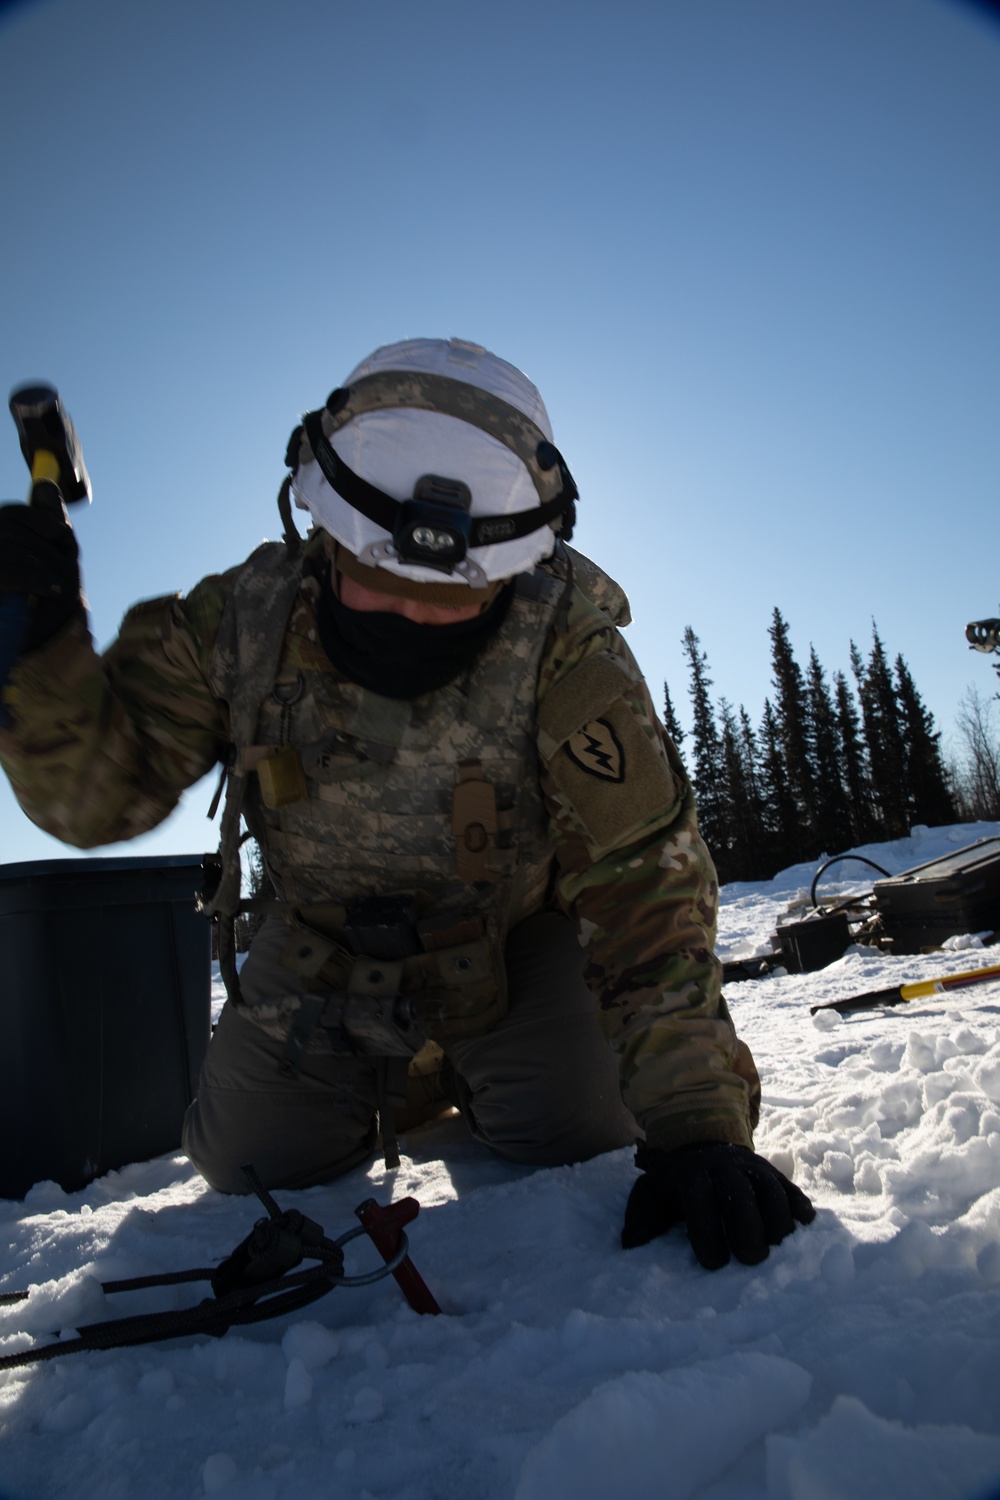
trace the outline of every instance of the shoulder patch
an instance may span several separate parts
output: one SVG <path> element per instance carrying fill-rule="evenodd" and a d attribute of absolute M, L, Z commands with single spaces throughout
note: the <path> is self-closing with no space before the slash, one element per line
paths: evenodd
<path fill-rule="evenodd" d="M 562 800 L 582 826 L 592 855 L 596 858 L 613 849 L 625 847 L 653 828 L 667 821 L 675 808 L 681 792 L 659 744 L 622 696 L 599 715 L 568 736 L 546 766 Z"/>
<path fill-rule="evenodd" d="M 606 717 L 589 721 L 570 736 L 566 743 L 566 749 L 570 759 L 586 773 L 599 779 L 619 784 L 625 782 L 625 752 L 612 723 Z"/>

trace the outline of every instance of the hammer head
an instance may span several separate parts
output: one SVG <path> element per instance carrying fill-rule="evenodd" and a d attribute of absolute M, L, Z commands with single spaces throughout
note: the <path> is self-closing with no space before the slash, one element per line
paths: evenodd
<path fill-rule="evenodd" d="M 36 458 L 41 453 L 50 454 L 58 469 L 58 477 L 52 480 L 66 503 L 91 499 L 91 487 L 74 426 L 63 407 L 57 391 L 46 383 L 19 386 L 11 393 L 9 405 L 18 433 L 21 449 L 30 470 L 34 473 Z"/>

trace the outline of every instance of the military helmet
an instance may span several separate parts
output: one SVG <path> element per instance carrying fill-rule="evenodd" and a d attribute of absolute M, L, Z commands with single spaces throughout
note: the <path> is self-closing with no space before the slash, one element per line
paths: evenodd
<path fill-rule="evenodd" d="M 575 517 L 576 486 L 553 441 L 548 415 L 537 388 L 518 369 L 478 345 L 457 339 L 413 339 L 381 347 L 356 367 L 320 410 L 307 414 L 292 435 L 287 454 L 295 503 L 365 567 L 383 569 L 411 583 L 450 584 L 478 589 L 532 568 L 552 552 L 556 532 L 568 540 Z"/>

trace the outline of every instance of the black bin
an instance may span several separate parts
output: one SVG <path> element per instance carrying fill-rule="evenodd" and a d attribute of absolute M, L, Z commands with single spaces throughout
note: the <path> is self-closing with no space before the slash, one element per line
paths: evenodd
<path fill-rule="evenodd" d="M 798 922 L 777 926 L 778 947 L 786 968 L 791 973 L 813 972 L 825 967 L 843 955 L 851 941 L 850 926 L 845 912 L 812 916 Z"/>
<path fill-rule="evenodd" d="M 211 954 L 209 923 L 196 911 L 195 898 L 204 880 L 203 856 L 88 858 L 0 865 L 0 1197 L 19 1198 L 38 1180 L 52 1179 L 71 1192 L 109 1170 L 178 1148 L 184 1111 L 193 1096 L 210 1034 Z"/>
<path fill-rule="evenodd" d="M 1000 930 L 1000 838 L 990 837 L 892 877 L 874 882 L 874 900 L 893 953 L 914 954 L 926 947 L 937 947 L 954 935 Z"/>

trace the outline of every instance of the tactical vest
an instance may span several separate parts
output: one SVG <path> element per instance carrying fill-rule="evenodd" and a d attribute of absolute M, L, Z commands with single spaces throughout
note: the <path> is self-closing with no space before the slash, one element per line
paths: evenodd
<path fill-rule="evenodd" d="M 556 561 L 516 579 L 515 595 L 503 624 L 467 672 L 440 690 L 409 701 L 386 699 L 340 677 L 329 664 L 304 672 L 288 668 L 288 619 L 311 581 L 303 578 L 302 553 L 277 542 L 259 547 L 236 576 L 220 626 L 212 663 L 212 690 L 229 706 L 232 749 L 222 833 L 222 879 L 210 908 L 226 920 L 240 909 L 239 839 L 241 817 L 260 845 L 278 900 L 267 905 L 291 924 L 285 963 L 312 987 L 339 997 L 343 1028 L 383 1052 L 393 1039 L 372 1016 L 388 1018 L 393 1035 L 413 1024 L 412 1052 L 423 1039 L 475 1034 L 492 1026 L 507 1008 L 502 952 L 507 930 L 551 898 L 552 851 L 540 789 L 535 739 L 537 683 L 542 656 L 576 574 L 620 622 L 628 619 L 623 592 L 587 559 L 562 547 Z M 223 970 L 237 990 L 231 952 Z"/>

